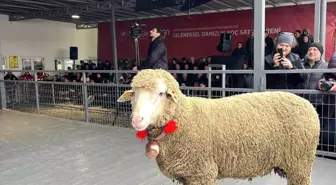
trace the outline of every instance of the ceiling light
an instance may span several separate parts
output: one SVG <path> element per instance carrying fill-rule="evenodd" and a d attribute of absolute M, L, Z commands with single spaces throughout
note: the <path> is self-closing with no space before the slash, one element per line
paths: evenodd
<path fill-rule="evenodd" d="M 75 14 L 71 16 L 73 19 L 79 19 L 81 17 L 79 15 Z"/>

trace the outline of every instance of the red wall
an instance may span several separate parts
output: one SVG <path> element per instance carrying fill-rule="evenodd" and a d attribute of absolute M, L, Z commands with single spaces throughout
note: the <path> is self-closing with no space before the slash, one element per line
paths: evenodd
<path fill-rule="evenodd" d="M 139 39 L 140 54 L 140 58 L 145 59 L 147 56 L 147 51 L 150 41 L 148 35 L 152 26 L 159 26 L 166 30 L 164 38 L 164 42 L 166 45 L 169 58 L 177 57 L 181 57 L 217 55 L 222 54 L 216 51 L 216 46 L 219 42 L 219 34 L 223 31 L 233 32 L 233 49 L 237 42 L 241 41 L 245 44 L 249 34 L 250 29 L 253 23 L 253 16 L 250 10 L 244 11 L 228 12 L 199 15 L 183 16 L 164 18 L 148 19 L 138 20 L 135 22 L 148 25 L 144 29 L 144 36 Z M 305 28 L 309 28 L 313 34 L 314 28 L 314 5 L 302 5 L 287 7 L 266 9 L 266 29 L 270 31 L 271 38 L 280 31 L 284 31 L 293 32 L 297 29 L 303 30 Z M 134 44 L 133 40 L 129 35 L 129 30 L 131 26 L 135 21 L 123 21 L 116 23 L 117 49 L 117 58 L 125 58 L 134 59 Z M 98 56 L 100 59 L 112 61 L 112 47 L 110 23 L 101 23 L 98 29 Z M 335 21 L 336 3 L 328 3 L 327 16 L 326 55 L 328 60 L 334 50 L 334 39 L 336 20 Z"/>

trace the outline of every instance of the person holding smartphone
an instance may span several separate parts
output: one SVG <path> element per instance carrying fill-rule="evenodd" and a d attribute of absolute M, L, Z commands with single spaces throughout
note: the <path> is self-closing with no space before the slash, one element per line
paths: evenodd
<path fill-rule="evenodd" d="M 265 70 L 281 70 L 300 69 L 304 69 L 303 65 L 299 56 L 292 52 L 292 48 L 294 48 L 297 44 L 296 40 L 293 34 L 289 32 L 280 32 L 275 39 L 275 47 L 273 52 L 265 57 Z M 267 74 L 266 77 L 267 89 L 298 89 L 303 82 L 305 78 L 304 74 L 296 73 L 292 74 L 286 73 L 278 74 Z"/>

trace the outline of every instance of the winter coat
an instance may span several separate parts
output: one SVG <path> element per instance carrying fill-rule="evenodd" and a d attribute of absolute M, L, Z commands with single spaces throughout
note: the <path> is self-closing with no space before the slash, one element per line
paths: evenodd
<path fill-rule="evenodd" d="M 148 56 L 147 61 L 142 62 L 139 68 L 140 69 L 163 69 L 168 70 L 168 62 L 166 48 L 161 38 L 159 37 L 158 37 L 151 42 L 148 51 Z"/>
<path fill-rule="evenodd" d="M 283 73 L 281 74 L 267 74 L 266 77 L 267 89 L 296 89 L 300 87 L 298 86 L 304 82 L 304 75 L 299 73 L 289 73 L 287 74 Z M 265 58 L 265 70 L 289 70 L 291 69 L 286 69 L 281 66 L 274 67 L 274 63 L 273 58 L 274 54 L 268 55 Z M 287 56 L 287 59 L 291 61 L 293 66 L 293 69 L 304 69 L 303 65 L 302 65 L 300 57 L 297 54 L 291 53 Z"/>

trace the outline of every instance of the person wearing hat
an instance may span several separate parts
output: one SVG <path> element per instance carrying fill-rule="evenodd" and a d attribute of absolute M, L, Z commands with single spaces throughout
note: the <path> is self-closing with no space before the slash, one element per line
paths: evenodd
<path fill-rule="evenodd" d="M 324 60 L 323 60 L 321 56 L 323 55 L 324 50 L 322 45 L 318 43 L 312 43 L 308 46 L 306 55 L 305 56 L 302 61 L 303 64 L 305 69 L 325 69 L 328 67 L 328 63 Z M 321 78 L 323 74 L 324 73 L 307 73 L 306 75 L 305 73 L 305 78 L 304 89 L 316 89 L 316 85 L 317 83 Z"/>
<path fill-rule="evenodd" d="M 293 33 L 287 32 L 280 32 L 275 40 L 275 48 L 271 54 L 265 57 L 265 70 L 281 70 L 300 69 L 304 68 L 301 62 L 300 56 L 290 51 L 297 45 L 297 43 Z M 266 83 L 267 89 L 298 89 L 304 81 L 304 75 L 299 73 L 282 73 L 278 74 L 266 74 Z M 278 51 L 281 47 L 283 56 L 282 58 L 281 55 Z"/>
<path fill-rule="evenodd" d="M 139 70 L 148 69 L 163 69 L 168 70 L 168 64 L 167 53 L 165 45 L 162 40 L 162 37 L 164 33 L 162 29 L 158 27 L 153 27 L 150 32 L 150 36 L 152 40 L 148 49 L 148 56 L 146 61 L 142 62 L 138 68 Z"/>
<path fill-rule="evenodd" d="M 303 55 L 305 56 L 302 60 L 303 65 L 305 69 L 326 69 L 328 65 L 321 57 L 324 51 L 322 45 L 318 43 L 312 43 L 308 45 L 307 50 L 307 52 Z M 316 90 L 318 81 L 322 78 L 323 74 L 323 73 L 319 72 L 316 72 L 312 73 L 307 73 L 303 74 L 305 77 L 305 82 L 303 83 L 301 88 L 303 89 Z M 319 105 L 322 105 L 324 96 L 312 94 L 310 95 L 304 95 L 305 98 L 315 105 L 317 105 L 319 111 Z"/>

